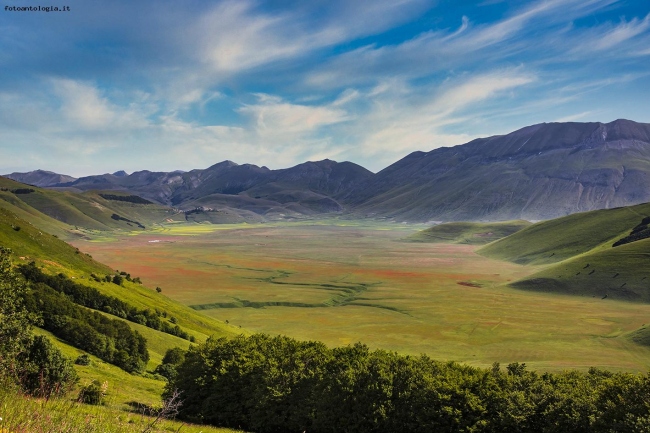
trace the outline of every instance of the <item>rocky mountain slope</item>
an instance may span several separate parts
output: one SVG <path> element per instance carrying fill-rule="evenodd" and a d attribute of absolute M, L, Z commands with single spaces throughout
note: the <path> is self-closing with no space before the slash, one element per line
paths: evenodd
<path fill-rule="evenodd" d="M 225 211 L 244 219 L 281 218 L 337 212 L 354 216 L 389 218 L 401 221 L 498 221 L 518 219 L 533 220 L 550 219 L 578 212 L 650 202 L 650 125 L 626 120 L 617 120 L 610 123 L 552 123 L 529 126 L 506 135 L 477 139 L 466 144 L 424 152 L 415 152 L 375 174 L 356 164 L 330 161 L 307 162 L 287 169 L 277 170 L 225 161 L 205 169 L 186 172 L 160 172 L 140 171 L 127 175 L 121 172 L 88 177 L 46 185 L 81 190 L 123 190 L 162 204 L 187 210 L 199 207 Z M 202 220 L 215 219 L 207 213 Z M 23 172 L 21 179 L 31 175 Z"/>
<path fill-rule="evenodd" d="M 478 139 L 464 145 L 436 149 L 427 153 L 415 152 L 383 170 L 339 198 L 358 213 L 365 216 L 384 216 L 408 220 L 438 220 L 447 221 L 470 220 L 549 219 L 577 212 L 635 204 L 650 201 L 650 125 L 623 120 L 606 123 L 553 123 L 530 126 L 506 135 Z"/>
<path fill-rule="evenodd" d="M 74 177 L 43 170 L 36 170 L 26 173 L 19 173 L 15 172 L 4 176 L 16 181 L 27 184 L 42 187 L 52 186 L 57 184 L 71 182 L 77 180 Z"/>

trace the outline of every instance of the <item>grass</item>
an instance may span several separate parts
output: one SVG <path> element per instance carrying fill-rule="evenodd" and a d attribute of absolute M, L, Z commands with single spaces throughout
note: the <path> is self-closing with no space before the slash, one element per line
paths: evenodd
<path fill-rule="evenodd" d="M 211 335 L 234 335 L 238 330 L 219 321 L 199 314 L 193 310 L 170 299 L 163 293 L 159 293 L 146 286 L 125 281 L 121 287 L 111 283 L 101 283 L 93 281 L 91 274 L 100 275 L 115 274 L 115 270 L 94 260 L 91 256 L 28 223 L 5 209 L 0 208 L 0 245 L 11 248 L 14 254 L 14 263 L 26 263 L 33 260 L 40 266 L 44 267 L 49 273 L 63 273 L 85 285 L 97 288 L 100 292 L 116 297 L 138 308 L 165 311 L 168 315 L 176 318 L 179 326 L 194 335 L 201 342 Z M 133 277 L 139 276 L 133 273 Z"/>
<path fill-rule="evenodd" d="M 72 394 L 78 393 L 80 386 L 88 384 L 95 380 L 108 383 L 108 394 L 107 403 L 111 408 L 125 410 L 130 409 L 128 402 L 136 402 L 150 406 L 160 404 L 165 382 L 142 376 L 130 374 L 90 354 L 91 364 L 87 366 L 74 365 L 80 377 L 79 387 Z M 85 352 L 70 345 L 46 331 L 36 328 L 35 333 L 41 335 L 46 335 L 62 352 L 66 356 L 73 360 Z"/>
<path fill-rule="evenodd" d="M 398 242 L 420 228 L 397 224 L 373 224 L 365 226 L 359 221 L 335 225 L 330 223 L 267 224 L 227 228 L 195 236 L 159 232 L 120 237 L 118 242 L 106 243 L 74 242 L 83 250 L 119 269 L 123 269 L 163 288 L 163 294 L 186 305 L 193 305 L 202 314 L 248 330 L 287 335 L 301 339 L 321 340 L 333 347 L 361 341 L 374 348 L 383 348 L 409 354 L 425 353 L 436 359 L 454 360 L 485 367 L 494 363 L 524 362 L 532 368 L 554 371 L 595 366 L 615 370 L 644 371 L 650 368 L 650 349 L 634 343 L 626 336 L 645 324 L 650 314 L 650 306 L 612 300 L 603 303 L 600 298 L 567 296 L 550 293 L 516 290 L 506 285 L 542 270 L 542 266 L 522 265 L 489 258 L 476 253 L 477 245 Z"/>
<path fill-rule="evenodd" d="M 650 204 L 642 204 L 636 206 L 580 213 L 532 225 L 508 237 L 486 246 L 479 251 L 482 255 L 521 264 L 546 264 L 555 263 L 595 249 L 608 249 L 618 239 L 629 234 L 630 230 L 642 221 L 643 217 L 650 216 Z"/>
<path fill-rule="evenodd" d="M 0 245 L 13 249 L 14 263 L 25 263 L 33 260 L 50 273 L 63 273 L 85 285 L 94 287 L 104 293 L 118 298 L 138 308 L 165 311 L 169 320 L 173 317 L 178 325 L 201 342 L 211 335 L 222 336 L 234 335 L 242 332 L 237 328 L 201 314 L 172 300 L 163 294 L 142 285 L 126 281 L 120 286 L 110 283 L 95 282 L 91 277 L 92 272 L 97 275 L 114 274 L 115 270 L 94 260 L 87 254 L 34 226 L 6 209 L 0 207 Z M 118 368 L 91 356 L 93 363 L 89 366 L 76 366 L 83 384 L 97 380 L 109 383 L 109 406 L 119 409 L 125 409 L 128 402 L 134 401 L 148 405 L 159 404 L 164 382 L 141 376 L 130 375 Z M 189 348 L 190 342 L 131 322 L 126 322 L 144 336 L 147 340 L 151 359 L 147 367 L 151 371 L 159 364 L 166 350 L 175 347 Z M 37 333 L 48 335 L 71 359 L 76 359 L 82 352 L 42 330 L 36 329 Z M 31 428 L 26 427 L 21 431 L 27 431 Z"/>
<path fill-rule="evenodd" d="M 528 221 L 519 220 L 517 221 L 512 221 L 489 223 L 460 222 L 446 223 L 437 225 L 418 232 L 404 239 L 407 241 L 416 242 L 447 243 L 467 244 L 476 245 L 483 245 L 508 236 L 530 225 Z"/>
<path fill-rule="evenodd" d="M 9 386 L 0 386 L 0 432 L 5 433 L 75 433 L 79 432 L 124 433 L 158 432 L 213 433 L 236 433 L 235 430 L 188 424 L 176 421 L 164 420 L 156 422 L 154 418 L 135 412 L 128 412 L 109 406 L 93 406 L 76 403 L 74 395 L 50 400 L 32 398 L 21 394 Z"/>
<path fill-rule="evenodd" d="M 0 187 L 10 191 L 0 191 L 0 200 L 4 201 L 1 206 L 32 222 L 42 230 L 62 236 L 71 237 L 82 234 L 78 229 L 107 231 L 116 230 L 129 231 L 141 229 L 137 222 L 148 228 L 152 225 L 174 219 L 178 213 L 169 208 L 154 204 L 137 204 L 105 199 L 100 196 L 101 191 L 88 191 L 80 194 L 64 191 L 57 191 L 25 185 L 0 176 Z M 33 192 L 26 194 L 13 194 L 10 190 L 18 188 L 31 188 Z M 112 217 L 114 213 L 132 222 L 117 220 Z"/>
<path fill-rule="evenodd" d="M 0 245 L 10 248 L 14 251 L 14 260 L 20 263 L 30 260 L 36 260 L 53 272 L 59 272 L 64 271 L 82 273 L 106 273 L 111 272 L 110 268 L 91 259 L 92 258 L 54 236 L 38 228 L 4 208 L 0 208 Z"/>
<path fill-rule="evenodd" d="M 555 220 L 535 224 L 509 237 L 493 243 L 478 251 L 485 256 L 501 258 L 518 263 L 550 263 L 550 265 L 511 284 L 514 288 L 602 299 L 650 303 L 650 271 L 646 268 L 650 258 L 650 238 L 615 247 L 611 246 L 615 241 L 625 236 L 646 217 L 650 214 L 650 203 L 635 206 L 577 214 Z"/>
<path fill-rule="evenodd" d="M 527 290 L 538 290 L 598 298 L 610 300 L 622 300 L 636 302 L 650 303 L 650 270 L 647 265 L 650 261 L 650 239 L 645 239 L 613 248 L 599 249 L 593 252 L 582 254 L 546 268 L 512 284 L 516 288 Z"/>

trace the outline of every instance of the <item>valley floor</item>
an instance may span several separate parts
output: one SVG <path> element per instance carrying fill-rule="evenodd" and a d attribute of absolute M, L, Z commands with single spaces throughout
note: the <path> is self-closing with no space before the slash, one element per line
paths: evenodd
<path fill-rule="evenodd" d="M 491 259 L 476 254 L 477 246 L 403 242 L 404 238 L 422 228 L 403 225 L 326 222 L 321 224 L 197 225 L 173 225 L 138 234 L 108 238 L 86 233 L 90 240 L 76 240 L 74 245 L 103 263 L 138 276 L 150 287 L 160 286 L 164 294 L 213 317 L 248 330 L 321 341 L 335 347 L 360 341 L 370 346 L 411 354 L 426 353 L 435 359 L 459 361 L 478 366 L 488 366 L 494 363 L 524 362 L 534 369 L 557 371 L 571 368 L 586 369 L 592 366 L 618 371 L 647 371 L 650 367 L 650 349 L 633 344 L 623 336 L 650 321 L 650 305 L 589 297 L 518 291 L 505 285 L 540 270 L 541 266 L 524 266 Z"/>

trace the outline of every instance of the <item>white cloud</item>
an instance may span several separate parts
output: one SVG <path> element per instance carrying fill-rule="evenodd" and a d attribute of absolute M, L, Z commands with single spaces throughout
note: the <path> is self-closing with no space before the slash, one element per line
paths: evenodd
<path fill-rule="evenodd" d="M 293 104 L 284 102 L 279 98 L 271 95 L 258 94 L 260 104 L 246 105 L 236 111 L 251 118 L 256 129 L 259 134 L 289 134 L 314 132 L 322 126 L 342 122 L 348 119 L 347 113 L 341 109 L 324 106 L 313 106 Z"/>
<path fill-rule="evenodd" d="M 497 60 L 501 62 L 518 54 L 536 52 L 535 61 L 541 61 L 574 49 L 574 44 L 567 42 L 566 23 L 591 13 L 616 1 L 612 0 L 545 0 L 517 9 L 512 15 L 494 23 L 484 24 L 472 22 L 471 17 L 463 16 L 458 29 L 425 31 L 410 39 L 397 44 L 380 46 L 369 44 L 341 54 L 306 75 L 305 84 L 320 88 L 338 88 L 342 86 L 365 85 L 383 80 L 388 76 L 412 79 L 430 76 L 438 72 L 460 70 L 476 67 L 480 68 Z M 554 37 L 559 34 L 563 35 L 561 45 Z"/>
<path fill-rule="evenodd" d="M 573 51 L 575 53 L 599 51 L 609 50 L 626 42 L 628 42 L 641 35 L 647 32 L 650 27 L 650 13 L 642 20 L 635 18 L 628 22 L 622 20 L 620 24 L 613 27 L 609 24 L 605 24 L 589 30 L 584 33 L 581 37 L 582 41 Z"/>
<path fill-rule="evenodd" d="M 650 26 L 650 13 L 643 20 L 633 19 L 629 22 L 623 22 L 609 32 L 601 39 L 596 48 L 601 50 L 611 48 L 616 45 L 623 43 L 647 31 Z"/>
<path fill-rule="evenodd" d="M 315 50 L 337 44 L 355 37 L 366 35 L 381 31 L 406 20 L 425 8 L 428 2 L 422 0 L 378 1 L 333 2 L 324 12 L 330 13 L 332 17 L 310 17 L 308 11 L 298 8 L 294 10 L 275 13 L 264 13 L 257 10 L 254 2 L 247 0 L 223 2 L 202 16 L 195 25 L 193 30 L 176 29 L 180 37 L 191 42 L 189 47 L 197 52 L 199 60 L 209 65 L 213 71 L 222 76 L 226 76 L 280 60 L 303 56 Z M 362 21 L 356 18 L 361 14 L 365 17 Z"/>
<path fill-rule="evenodd" d="M 596 114 L 600 114 L 599 111 L 592 110 L 590 111 L 586 111 L 565 116 L 555 119 L 554 122 L 573 122 L 581 120 L 589 119 L 593 119 Z"/>
<path fill-rule="evenodd" d="M 451 80 L 441 85 L 433 84 L 424 88 L 410 86 L 404 81 L 394 80 L 383 82 L 354 99 L 356 104 L 365 103 L 365 107 L 355 106 L 357 114 L 353 122 L 337 126 L 336 136 L 347 137 L 349 145 L 340 155 L 346 159 L 363 162 L 371 169 L 380 169 L 410 152 L 417 150 L 430 150 L 438 147 L 462 144 L 477 136 L 471 132 L 453 133 L 447 132 L 449 126 L 466 123 L 475 113 L 485 109 L 485 104 L 498 105 L 511 98 L 508 93 L 534 82 L 537 78 L 532 74 L 516 69 L 498 71 L 456 80 Z"/>
<path fill-rule="evenodd" d="M 68 79 L 55 78 L 50 81 L 55 95 L 59 97 L 61 102 L 60 113 L 69 123 L 69 127 L 74 127 L 86 130 L 104 130 L 116 128 L 127 128 L 144 127 L 148 123 L 142 114 L 131 108 L 124 110 L 110 103 L 106 97 L 102 96 L 97 88 L 90 84 Z"/>
<path fill-rule="evenodd" d="M 451 88 L 438 97 L 431 107 L 432 111 L 444 114 L 452 113 L 473 103 L 479 102 L 489 98 L 502 91 L 528 84 L 534 81 L 535 77 L 529 74 L 524 74 L 513 71 L 505 71 L 475 76 L 463 83 Z"/>

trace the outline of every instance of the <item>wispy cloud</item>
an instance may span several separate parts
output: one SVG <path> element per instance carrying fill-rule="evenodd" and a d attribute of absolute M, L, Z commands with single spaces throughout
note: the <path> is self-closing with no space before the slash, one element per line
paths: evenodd
<path fill-rule="evenodd" d="M 437 72 L 462 68 L 475 68 L 482 63 L 494 63 L 495 59 L 503 60 L 522 53 L 528 55 L 532 49 L 539 49 L 542 45 L 554 55 L 559 49 L 567 51 L 574 46 L 547 46 L 547 40 L 552 41 L 554 32 L 565 33 L 565 23 L 588 14 L 599 8 L 612 4 L 615 0 L 592 0 L 588 1 L 568 0 L 553 0 L 536 2 L 515 12 L 510 16 L 494 23 L 484 24 L 473 24 L 471 17 L 463 16 L 458 29 L 427 31 L 398 44 L 381 46 L 367 45 L 336 57 L 307 76 L 307 82 L 315 86 L 340 86 L 359 85 L 372 80 L 378 80 L 387 75 L 397 75 L 412 79 L 431 75 Z M 534 34 L 541 29 L 549 29 L 542 38 Z M 559 22 L 564 24 L 558 28 Z"/>
<path fill-rule="evenodd" d="M 377 171 L 408 152 L 463 143 L 476 136 L 509 131 L 531 123 L 558 120 L 589 120 L 593 116 L 650 121 L 646 87 L 650 89 L 650 15 L 645 7 L 615 0 L 532 0 L 524 2 L 483 1 L 480 5 L 430 0 L 375 0 L 312 2 L 269 2 L 261 0 L 188 0 L 182 4 L 172 0 L 114 1 L 104 4 L 99 12 L 80 0 L 72 0 L 75 12 L 55 19 L 26 14 L 0 14 L 0 156 L 15 155 L 11 160 L 26 167 L 67 167 L 72 159 L 78 174 L 125 169 L 191 169 L 226 159 L 281 167 L 321 157 L 353 160 Z M 116 156 L 130 154 L 128 162 Z"/>
<path fill-rule="evenodd" d="M 259 104 L 241 106 L 237 111 L 251 118 L 258 133 L 266 135 L 282 133 L 286 134 L 315 132 L 318 128 L 347 120 L 347 113 L 343 110 L 326 106 L 312 106 L 286 103 L 281 98 L 263 94 L 259 94 Z"/>

